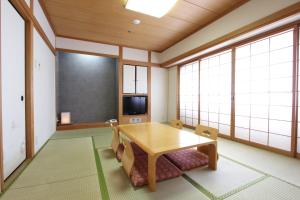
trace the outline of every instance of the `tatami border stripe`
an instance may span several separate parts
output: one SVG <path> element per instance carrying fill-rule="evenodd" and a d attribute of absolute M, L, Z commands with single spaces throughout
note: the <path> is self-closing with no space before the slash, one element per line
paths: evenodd
<path fill-rule="evenodd" d="M 209 191 L 191 178 L 187 174 L 183 174 L 183 177 L 201 192 L 206 195 L 206 196 L 212 200 L 222 200 L 226 198 L 244 190 L 251 186 L 252 186 L 264 180 L 269 177 L 271 177 L 271 175 L 265 173 L 249 166 L 234 160 L 226 157 L 227 156 L 220 155 L 220 156 L 244 167 L 248 168 L 261 174 L 262 174 L 262 177 L 260 177 L 244 185 L 239 186 L 236 188 L 220 196 L 219 197 L 214 195 L 213 193 Z"/>
<path fill-rule="evenodd" d="M 218 198 L 212 193 L 199 184 L 190 177 L 188 175 L 184 174 L 181 176 L 185 179 L 191 184 L 195 187 L 202 193 L 208 197 L 208 198 L 214 200 Z"/>
<path fill-rule="evenodd" d="M 91 136 L 93 145 L 94 153 L 96 164 L 98 175 L 99 184 L 102 198 L 104 200 L 110 200 L 110 199 L 107 187 L 105 180 L 104 174 L 101 163 L 98 152 L 95 146 L 94 138 L 92 137 Z"/>
<path fill-rule="evenodd" d="M 222 196 L 218 197 L 218 200 L 222 200 L 226 198 L 242 191 L 248 188 L 270 177 L 271 176 L 264 175 L 266 176 L 263 176 L 248 183 L 235 189 L 224 194 Z"/>
<path fill-rule="evenodd" d="M 267 173 L 257 169 L 245 164 L 240 162 L 228 157 L 221 154 L 219 154 L 220 156 L 226 159 L 236 163 L 252 170 L 265 175 L 267 176 L 271 176 L 271 175 Z"/>
<path fill-rule="evenodd" d="M 236 163 L 244 166 L 250 169 L 254 170 L 258 172 L 266 175 L 267 176 L 274 178 L 278 180 L 286 183 L 292 186 L 296 187 L 300 189 L 300 186 L 297 185 L 289 182 L 285 180 L 275 176 L 259 170 L 248 165 L 235 160 L 226 156 L 222 155 L 219 156 L 226 158 L 224 159 L 226 159 L 230 160 Z"/>

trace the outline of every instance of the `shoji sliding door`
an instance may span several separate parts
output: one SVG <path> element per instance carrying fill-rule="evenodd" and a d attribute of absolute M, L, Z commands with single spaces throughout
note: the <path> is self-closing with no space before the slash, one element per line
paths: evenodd
<path fill-rule="evenodd" d="M 180 106 L 180 120 L 185 124 L 189 126 L 193 126 L 193 127 L 197 126 L 199 122 L 198 119 L 199 114 L 198 110 L 199 106 L 199 63 L 197 60 L 196 62 L 190 63 L 181 67 L 180 68 L 180 100 L 179 98 Z"/>
<path fill-rule="evenodd" d="M 225 51 L 200 60 L 200 124 L 218 129 L 220 133 L 226 135 L 230 135 L 231 95 L 231 69 L 232 65 L 231 60 L 231 51 Z"/>
<path fill-rule="evenodd" d="M 256 41 L 247 44 L 236 48 L 235 71 L 235 137 L 244 140 L 288 151 L 291 149 L 291 131 L 292 109 L 292 88 L 293 84 L 292 80 L 293 66 L 293 30 L 288 30 L 272 36 Z"/>

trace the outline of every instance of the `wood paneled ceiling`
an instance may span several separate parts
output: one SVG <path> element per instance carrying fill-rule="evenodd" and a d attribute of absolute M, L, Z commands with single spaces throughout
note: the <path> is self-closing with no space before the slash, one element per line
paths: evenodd
<path fill-rule="evenodd" d="M 174 44 L 238 7 L 249 0 L 178 0 L 176 4 L 170 12 L 161 18 L 157 18 L 128 10 L 123 7 L 122 0 L 39 0 L 44 7 L 56 34 L 60 36 L 120 45 L 156 51 L 161 52 Z M 133 25 L 132 22 L 135 19 L 141 19 L 141 25 Z"/>

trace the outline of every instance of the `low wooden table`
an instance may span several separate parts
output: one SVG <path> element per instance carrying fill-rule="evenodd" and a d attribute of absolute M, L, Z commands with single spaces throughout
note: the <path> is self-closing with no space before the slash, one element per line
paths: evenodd
<path fill-rule="evenodd" d="M 194 147 L 205 146 L 205 145 L 209 146 L 209 168 L 216 170 L 217 168 L 217 142 L 208 138 L 200 136 L 196 134 L 186 131 L 174 128 L 170 126 L 158 123 L 153 122 L 149 123 L 129 124 L 123 125 L 119 125 L 119 131 L 142 148 L 142 149 L 148 153 L 148 186 L 151 191 L 156 191 L 156 161 L 159 156 L 168 152 L 176 151 L 181 149 L 185 149 Z"/>

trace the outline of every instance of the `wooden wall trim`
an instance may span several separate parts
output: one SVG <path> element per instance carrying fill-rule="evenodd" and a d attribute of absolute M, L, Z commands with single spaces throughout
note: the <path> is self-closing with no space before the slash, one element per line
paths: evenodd
<path fill-rule="evenodd" d="M 148 102 L 148 106 L 147 104 L 148 108 L 147 111 L 148 117 L 148 121 L 152 122 L 151 121 L 151 66 L 152 68 L 151 59 L 151 51 L 148 51 L 148 55 L 147 72 L 147 90 Z"/>
<path fill-rule="evenodd" d="M 1 13 L 0 15 L 0 191 L 3 191 L 4 183 L 4 178 L 3 161 L 3 141 L 2 116 L 2 56 L 2 47 L 1 49 L 2 43 L 2 29 L 1 31 L 2 24 Z M 0 12 L 2 8 L 2 2 L 0 2 Z"/>
<path fill-rule="evenodd" d="M 161 62 L 162 67 L 166 67 L 173 64 L 174 63 L 179 61 L 182 59 L 192 55 L 221 43 L 231 39 L 237 37 L 246 33 L 264 26 L 297 13 L 300 12 L 300 2 L 299 2 L 281 10 L 261 19 L 229 33 L 223 36 L 209 42 L 198 47 L 188 51 L 182 54 L 168 60 L 162 63 Z"/>
<path fill-rule="evenodd" d="M 30 9 L 33 14 L 33 12 L 34 0 L 30 0 Z"/>
<path fill-rule="evenodd" d="M 156 67 L 160 67 L 160 64 L 149 62 L 144 62 L 140 61 L 132 60 L 123 59 L 123 64 L 133 65 L 144 66 Z"/>
<path fill-rule="evenodd" d="M 34 154 L 34 98 L 33 77 L 33 25 L 32 21 L 26 21 L 25 30 L 25 63 L 25 97 L 26 101 L 25 101 L 26 131 L 26 158 L 31 159 L 33 158 Z"/>
<path fill-rule="evenodd" d="M 296 25 L 294 27 L 293 37 L 294 41 L 293 52 L 293 106 L 292 120 L 291 139 L 291 152 L 294 157 L 296 157 L 297 153 L 297 131 L 299 127 L 298 126 L 298 97 L 299 99 L 298 92 L 299 88 L 298 87 L 298 82 L 299 68 L 298 64 L 299 60 L 299 27 L 300 26 Z"/>
<path fill-rule="evenodd" d="M 29 8 L 24 0 L 10 0 L 10 1 L 22 16 L 25 20 L 29 20 L 32 21 L 35 28 L 47 45 L 54 55 L 55 55 L 55 48 L 51 43 L 49 39 L 45 33 L 41 26 L 35 17 L 31 8 Z M 30 0 L 32 1 L 34 0 Z"/>
<path fill-rule="evenodd" d="M 123 103 L 123 71 L 123 49 L 120 45 L 119 47 L 119 51 L 118 66 L 118 91 L 119 89 L 118 96 L 119 107 L 118 112 L 118 118 L 119 124 L 123 115 L 123 111 L 122 107 Z"/>
<path fill-rule="evenodd" d="M 176 78 L 177 80 L 176 85 L 177 83 L 176 88 L 176 117 L 178 121 L 180 118 L 180 67 L 178 66 L 176 66 Z M 199 77 L 200 79 L 200 76 Z M 199 86 L 200 88 L 200 85 Z"/>
<path fill-rule="evenodd" d="M 77 50 L 68 49 L 60 48 L 56 48 L 56 52 L 60 51 L 70 53 L 75 53 L 82 54 L 91 55 L 105 57 L 116 58 L 120 57 L 117 55 L 113 55 L 107 54 L 97 53 L 85 51 Z"/>
<path fill-rule="evenodd" d="M 232 55 L 231 60 L 232 58 L 232 63 L 231 80 L 231 114 L 230 127 L 231 125 L 230 132 L 230 136 L 232 139 L 235 138 L 235 61 L 236 51 L 235 46 L 232 50 L 231 55 Z"/>
<path fill-rule="evenodd" d="M 77 37 L 69 36 L 61 34 L 57 34 L 56 37 L 60 37 L 70 39 L 78 40 L 87 42 L 91 42 L 96 43 L 109 45 L 123 47 L 128 48 L 132 48 L 140 50 L 148 51 L 148 49 L 140 48 L 132 46 L 131 46 L 120 44 L 115 43 L 111 42 L 112 43 L 96 40 L 90 39 L 80 38 L 82 37 Z"/>
<path fill-rule="evenodd" d="M 71 130 L 81 129 L 96 128 L 110 127 L 110 125 L 104 122 L 98 122 L 96 123 L 82 123 L 66 125 L 61 125 L 57 126 L 56 130 L 58 131 Z"/>

